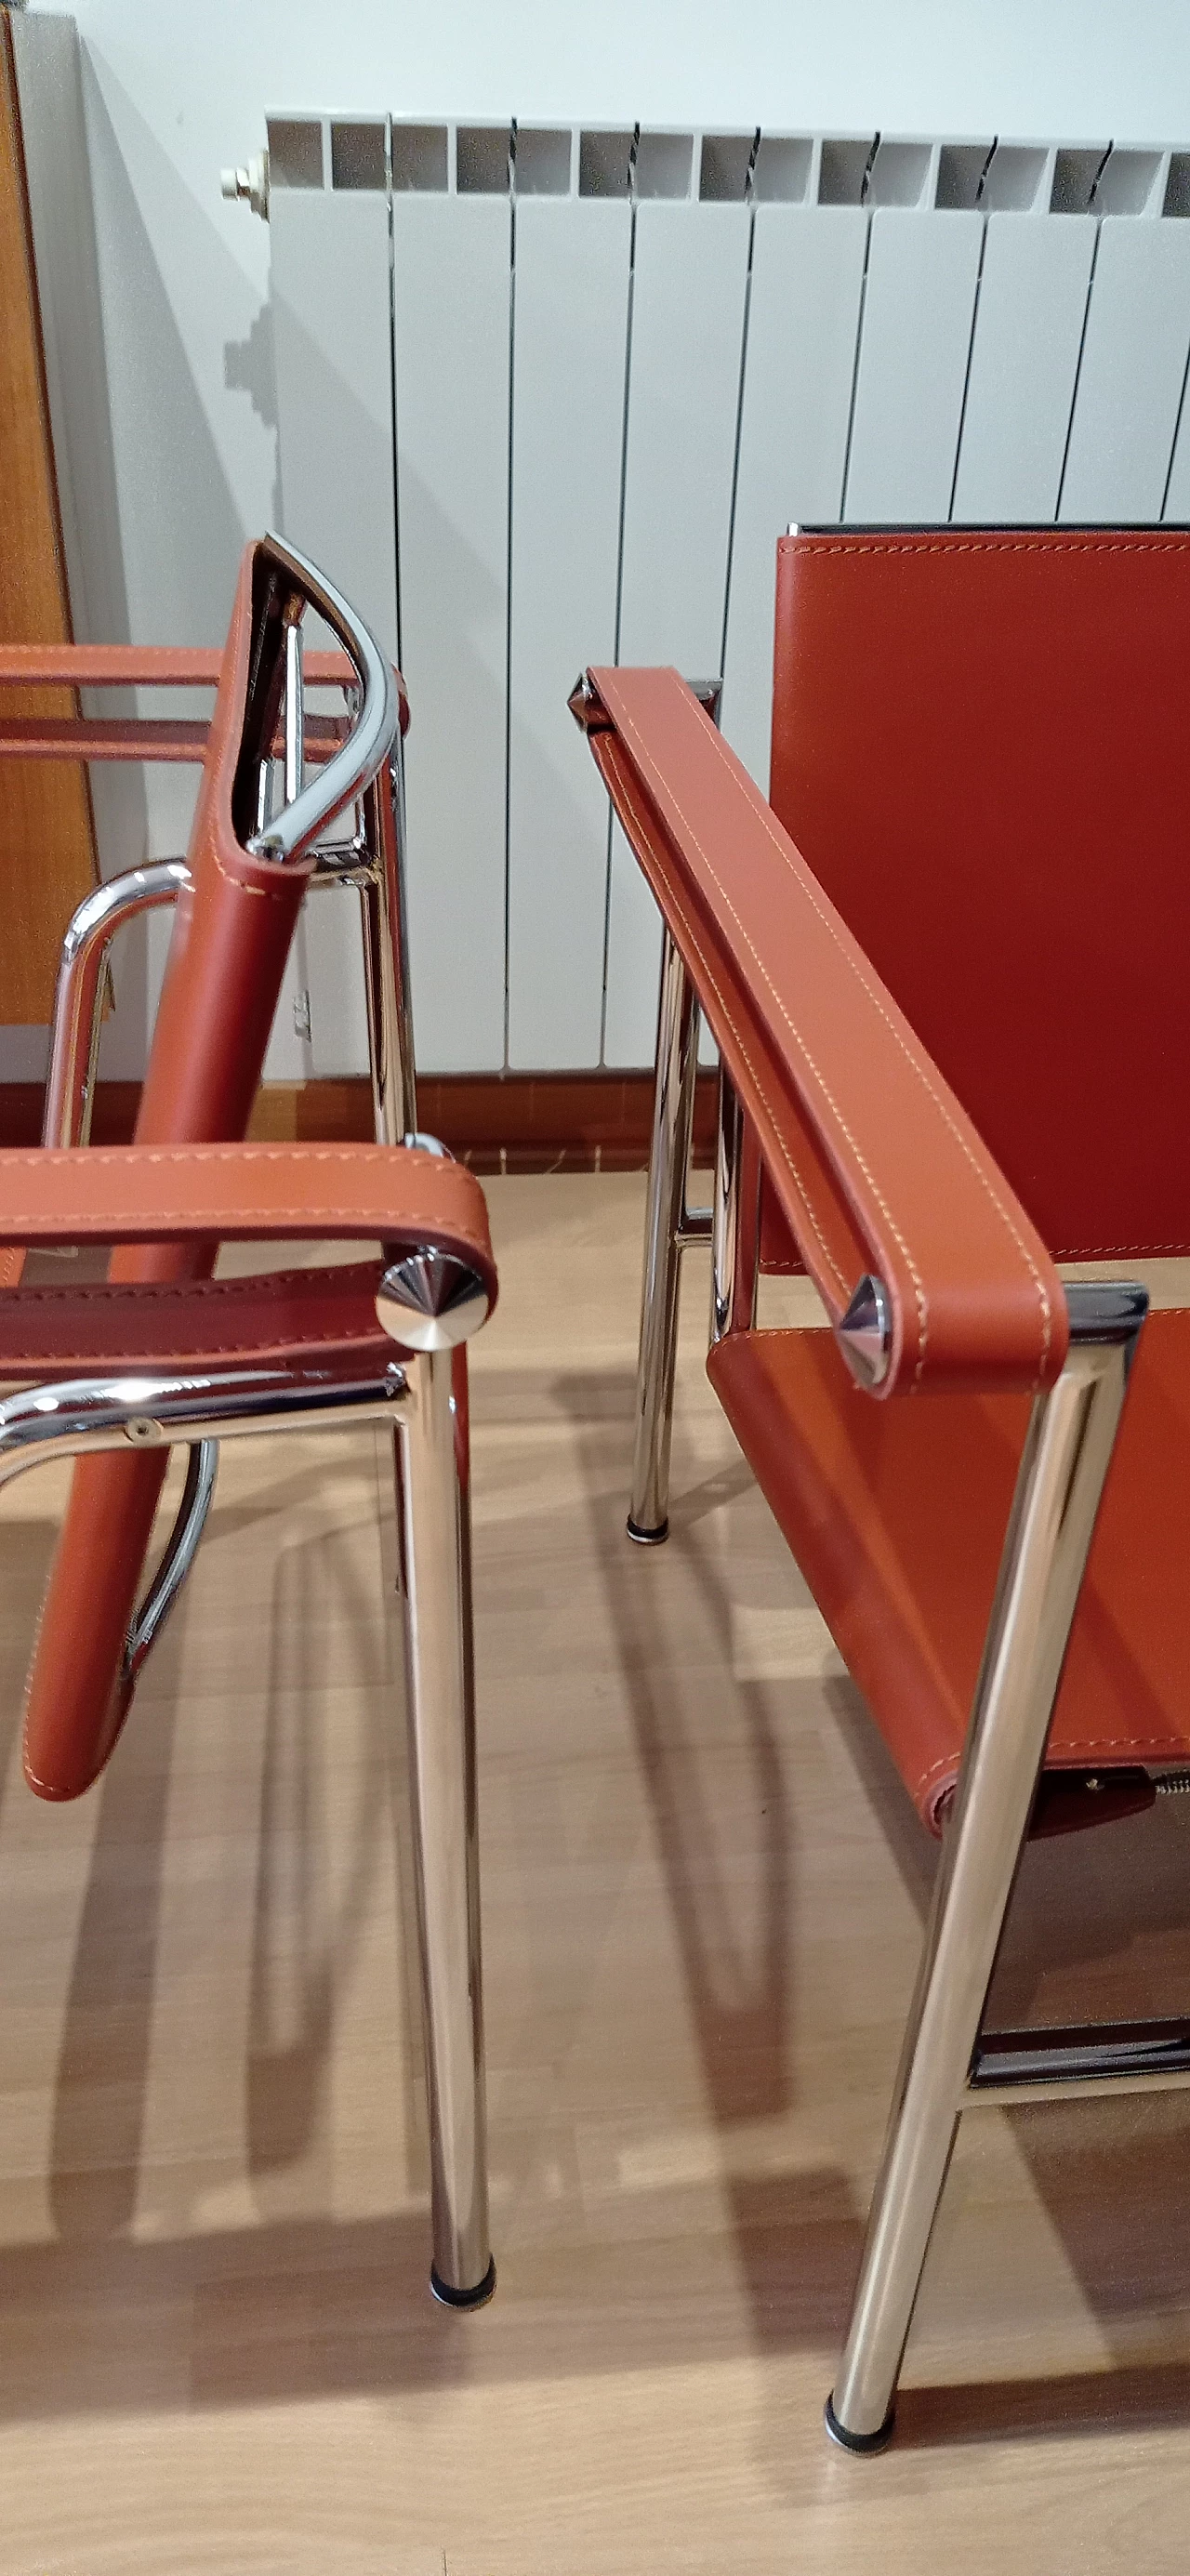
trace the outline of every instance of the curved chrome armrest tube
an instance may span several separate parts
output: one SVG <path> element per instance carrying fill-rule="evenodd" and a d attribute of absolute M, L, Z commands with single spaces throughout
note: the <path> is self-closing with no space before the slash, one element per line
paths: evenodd
<path fill-rule="evenodd" d="M 184 861 L 169 859 L 140 865 L 99 886 L 75 909 L 63 941 L 54 998 L 42 1140 L 46 1147 L 70 1147 L 88 1142 L 100 1032 L 98 1002 L 107 950 L 118 930 L 138 913 L 174 902 L 192 880 Z"/>
<path fill-rule="evenodd" d="M 406 1369 L 395 1360 L 381 1376 L 360 1377 L 357 1361 L 335 1369 L 242 1368 L 228 1371 L 148 1372 L 118 1377 L 80 1378 L 26 1391 L 0 1404 L 0 1485 L 54 1456 L 225 1439 L 298 1427 L 346 1428 L 357 1422 L 390 1419 L 408 1395 Z"/>
<path fill-rule="evenodd" d="M 364 793 L 390 754 L 399 731 L 399 706 L 393 670 L 368 630 L 343 597 L 305 556 L 270 532 L 263 548 L 308 604 L 316 608 L 338 637 L 358 673 L 363 691 L 359 717 L 348 738 L 307 786 L 300 785 L 300 760 L 287 756 L 287 785 L 296 788 L 291 799 L 247 844 L 251 854 L 284 862 L 302 855 L 344 808 Z M 287 695 L 287 746 L 298 717 L 301 692 L 295 681 L 301 663 L 295 648 L 290 660 L 291 688 Z"/>

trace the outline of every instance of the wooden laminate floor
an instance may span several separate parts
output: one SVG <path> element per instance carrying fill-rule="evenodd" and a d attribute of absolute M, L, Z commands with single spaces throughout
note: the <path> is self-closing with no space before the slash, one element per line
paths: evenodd
<path fill-rule="evenodd" d="M 63 1487 L 49 1472 L 0 1497 L 0 2576 L 263 2576 L 655 2576 L 655 2571 L 1074 2571 L 1182 2569 L 1190 2507 L 1190 2103 L 1181 2095 L 973 2116 L 964 2126 L 912 2338 L 895 2447 L 871 2463 L 843 2458 L 822 2433 L 934 1860 L 743 1464 L 702 1374 L 705 1277 L 691 1260 L 678 1394 L 671 1543 L 645 1553 L 624 1540 L 642 1183 L 597 1175 L 491 1183 L 504 1301 L 472 1352 L 482 1840 L 497 2299 L 476 2317 L 446 2315 L 428 2296 L 427 2174 L 398 1700 L 382 1590 L 392 1539 L 386 1460 L 374 1438 L 229 1449 L 207 1540 L 105 1782 L 74 1808 L 40 1807 L 21 1784 L 16 1719 L 29 1632 Z M 1169 2007 L 1188 1991 L 1185 1801 L 1144 1820 L 1034 1852 L 1003 1983 L 1008 2011 Z"/>

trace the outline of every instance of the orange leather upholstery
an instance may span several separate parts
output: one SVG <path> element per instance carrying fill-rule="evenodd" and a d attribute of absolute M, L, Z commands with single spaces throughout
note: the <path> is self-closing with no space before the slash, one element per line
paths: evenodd
<path fill-rule="evenodd" d="M 142 1144 L 243 1136 L 262 1069 L 272 1017 L 312 861 L 285 868 L 248 857 L 232 817 L 232 794 L 249 690 L 255 551 L 248 549 L 243 564 L 224 657 L 190 846 L 191 886 L 177 905 L 168 965 L 135 1132 Z M 88 1784 L 102 1766 L 126 1709 L 116 1711 L 118 1675 L 169 1457 L 166 1451 L 85 1458 L 77 1463 L 41 1618 L 28 1684 L 25 1728 L 27 1777 L 48 1794 L 64 1794 L 64 1783 Z M 218 1239 L 116 1248 L 109 1269 L 113 1281 L 165 1281 L 206 1276 L 214 1265 Z M 64 1652 L 64 1640 L 78 1640 L 82 1590 L 87 1601 L 86 1652 Z"/>
<path fill-rule="evenodd" d="M 710 1353 L 709 1375 L 923 1817 L 936 1827 L 956 1779 L 1028 1413 L 1027 1385 L 1049 1383 L 1066 1347 L 1058 1258 L 1141 1257 L 1190 1249 L 1190 1144 L 1172 1101 L 1188 891 L 1181 678 L 1190 657 L 1190 536 L 1170 531 L 832 532 L 784 540 L 779 555 L 771 810 L 673 673 L 595 672 L 590 744 L 695 987 L 762 1150 L 764 1266 L 808 1269 L 836 1322 L 862 1269 L 879 1274 L 895 1305 L 894 1363 L 880 1393 L 928 1398 L 880 1405 L 856 1388 L 830 1334 L 731 1334 Z M 1107 1776 L 1100 1814 L 1149 1793 L 1142 1766 L 1190 1761 L 1190 1638 L 1179 1581 L 1190 1535 L 1190 1315 L 1156 1314 L 1145 1326 L 1055 1716 L 1043 1788 L 1076 1769 Z"/>
<path fill-rule="evenodd" d="M 0 1149 L 0 1225 L 25 1247 L 93 1243 L 179 1247 L 201 1277 L 218 1241 L 376 1239 L 394 1245 L 434 1242 L 475 1266 L 493 1297 L 496 1283 L 482 1189 L 472 1173 L 446 1156 L 420 1148 L 354 1144 L 148 1144 L 140 1140 L 122 1148 Z M 0 1312 L 19 1313 L 21 1297 L 37 1298 L 41 1290 L 11 1291 Z"/>
<path fill-rule="evenodd" d="M 1056 1258 L 1177 1252 L 1190 1246 L 1190 1129 L 1179 1114 L 1175 1040 L 1186 1010 L 1183 962 L 1190 916 L 1184 675 L 1190 663 L 1190 532 L 1176 529 L 842 532 L 785 539 L 778 549 L 772 805 L 963 1106 Z"/>
<path fill-rule="evenodd" d="M 474 1268 L 494 1306 L 497 1283 L 482 1189 L 463 1166 L 420 1150 L 357 1146 L 244 1145 L 0 1152 L 0 1218 L 23 1245 L 147 1240 L 220 1241 L 384 1239 L 383 1260 L 181 1282 L 19 1286 L 0 1298 L 0 1376 L 26 1381 L 138 1364 L 217 1365 L 231 1358 L 320 1360 L 351 1354 L 366 1364 L 391 1358 L 394 1344 L 377 1323 L 375 1297 L 384 1267 L 403 1249 L 431 1243 Z"/>
<path fill-rule="evenodd" d="M 71 1373 L 121 1372 L 152 1363 L 218 1367 L 238 1358 L 265 1364 L 298 1356 L 312 1363 L 352 1356 L 368 1367 L 391 1343 L 377 1324 L 375 1300 L 383 1266 L 374 1261 L 165 1285 L 109 1284 L 27 1286 L 0 1300 L 0 1379 L 24 1382 L 57 1380 Z"/>
<path fill-rule="evenodd" d="M 779 543 L 771 803 L 971 1117 L 1053 1252 L 1074 1258 L 1178 1251 L 1190 1244 L 1190 1140 L 1169 1110 L 1169 1034 L 1180 1016 L 1186 788 L 1182 678 L 1190 651 L 1190 535 L 1170 529 L 842 531 L 802 534 Z M 765 1200 L 762 1260 L 766 1270 L 798 1266 L 770 1193 Z M 1119 949 L 1122 908 L 1127 907 L 1127 956 Z"/>
<path fill-rule="evenodd" d="M 860 1687 L 924 1820 L 936 1830 L 956 1781 L 1030 1404 L 1020 1395 L 937 1396 L 924 1403 L 876 1406 L 855 1386 L 829 1332 L 731 1334 L 709 1353 L 708 1374 L 853 1677 Z M 1190 1622 L 1186 1618 L 1184 1572 L 1190 1553 L 1190 1312 L 1157 1312 L 1144 1325 L 1048 1742 L 1047 1768 L 1099 1769 L 1190 1761 Z M 1082 1802 L 1082 1821 L 1094 1812 L 1094 1793 Z"/>
<path fill-rule="evenodd" d="M 592 750 L 612 789 L 625 831 L 659 900 L 739 1096 L 756 1129 L 768 1180 L 831 1315 L 840 1319 L 862 1274 L 877 1272 L 890 1294 L 893 1353 L 881 1395 L 924 1386 L 1048 1385 L 1060 1370 L 1066 1349 L 1065 1301 L 1045 1247 L 845 924 L 692 693 L 673 671 L 592 670 L 590 680 L 615 730 L 591 731 Z"/>
<path fill-rule="evenodd" d="M 167 971 L 136 1127 L 137 1144 L 161 1148 L 243 1137 L 258 1084 L 296 919 L 314 863 L 312 855 L 286 863 L 250 855 L 259 757 L 275 740 L 278 682 L 256 651 L 270 614 L 266 552 L 252 545 L 245 552 L 226 646 L 221 656 L 121 648 L 68 648 L 69 676 L 82 685 L 111 685 L 148 679 L 190 685 L 218 683 L 212 719 L 198 747 L 164 725 L 164 756 L 202 758 L 203 773 L 189 851 L 192 884 L 177 904 Z M 44 1795 L 75 1795 L 101 1769 L 127 1707 L 118 1678 L 169 1454 L 82 1458 L 76 1468 L 34 1650 L 26 1703 L 26 1772 Z M 157 1329 L 180 1333 L 186 1309 L 208 1339 L 214 1314 L 233 1303 L 221 1290 L 200 1300 L 162 1293 L 209 1279 L 221 1235 L 236 1234 L 236 1225 L 199 1230 L 184 1217 L 192 1176 L 177 1155 L 160 1153 L 142 1168 L 164 1220 L 151 1222 L 143 1177 L 127 1210 L 109 1196 L 99 1238 L 116 1244 L 109 1277 L 124 1336 L 133 1330 L 120 1291 L 152 1286 Z M 81 1240 L 91 1194 L 116 1180 L 110 1157 L 86 1155 L 74 1171 L 66 1240 Z M 44 679 L 46 658 L 39 648 L 9 648 L 0 664 L 8 680 Z M 307 680 L 342 686 L 352 666 L 337 655 L 307 657 Z M 259 1303 L 240 1325 L 276 1345 L 280 1320 Z M 12 1331 L 26 1343 L 32 1374 L 45 1371 L 47 1348 L 14 1315 Z M 308 1232 L 295 1206 L 292 1225 L 247 1224 L 247 1233 Z M 118 757 L 141 750 L 117 722 L 108 747 Z M 363 1347 L 357 1295 L 354 1323 L 341 1310 L 337 1328 Z M 328 1236 L 360 1229 L 331 1222 L 324 1206 L 312 1231 Z M 50 1186 L 56 1158 L 42 1155 L 34 1188 Z M 268 1165 L 249 1165 L 268 1205 Z M 52 1335 L 70 1319 L 41 1305 Z M 331 1324 L 324 1287 L 322 1319 L 307 1328 L 316 1335 Z M 9 1232 L 22 1240 L 18 1206 Z M 79 720 L 76 748 L 89 729 Z"/>
<path fill-rule="evenodd" d="M 153 686 L 218 688 L 224 655 L 206 649 L 117 646 L 38 646 L 0 645 L 0 687 L 59 685 L 94 688 Z M 0 757 L 98 759 L 202 762 L 211 730 L 205 720 L 180 717 L 118 717 L 25 718 L 0 715 Z M 341 688 L 355 681 L 348 658 L 335 652 L 306 654 L 303 670 L 307 687 Z M 305 731 L 307 757 L 331 750 L 342 734 L 339 720 L 308 715 Z M 400 673 L 396 677 L 401 730 L 407 733 L 410 707 Z"/>
<path fill-rule="evenodd" d="M 482 1191 L 472 1175 L 444 1158 L 413 1150 L 358 1146 L 236 1146 L 153 1148 L 0 1153 L 0 1224 L 23 1245 L 91 1241 L 165 1244 L 170 1269 L 211 1261 L 218 1240 L 381 1238 L 390 1254 L 429 1241 L 469 1262 L 495 1299 L 496 1279 Z M 0 1371 L 24 1377 L 61 1377 L 107 1364 L 300 1357 L 307 1363 L 344 1354 L 384 1367 L 396 1354 L 375 1319 L 376 1264 L 214 1283 L 203 1279 L 64 1290 L 20 1287 L 0 1298 Z M 89 1786 L 110 1754 L 130 1702 L 119 1671 L 153 1516 L 142 1504 L 142 1486 L 155 1509 L 168 1451 L 137 1457 L 103 1456 L 81 1460 L 49 1584 L 25 1706 L 25 1776 L 38 1795 L 56 1800 L 76 1796 Z M 85 1613 L 79 1610 L 80 1579 L 86 1580 Z"/>

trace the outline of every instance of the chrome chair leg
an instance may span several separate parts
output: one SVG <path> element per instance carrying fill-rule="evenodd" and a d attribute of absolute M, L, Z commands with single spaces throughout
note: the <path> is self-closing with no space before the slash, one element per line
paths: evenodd
<path fill-rule="evenodd" d="M 46 1147 L 67 1147 L 89 1143 L 101 1023 L 99 1009 L 109 948 L 118 930 L 139 913 L 173 903 L 190 886 L 190 871 L 182 860 L 161 860 L 139 866 L 95 888 L 77 907 L 64 936 L 54 996 L 42 1138 Z"/>
<path fill-rule="evenodd" d="M 390 762 L 368 789 L 364 802 L 364 839 L 371 859 L 360 888 L 370 1066 L 376 1142 L 395 1144 L 417 1127 L 416 1084 L 410 992 L 402 746 L 398 734 Z"/>
<path fill-rule="evenodd" d="M 711 1234 L 712 1265 L 709 1339 L 712 1347 L 729 1332 L 755 1329 L 759 1266 L 760 1198 L 760 1159 L 749 1139 L 745 1119 L 727 1072 L 721 1065 L 719 1077 L 717 1139 Z"/>
<path fill-rule="evenodd" d="M 953 1815 L 947 1833 L 875 2191 L 847 2342 L 825 2418 L 828 2430 L 844 2447 L 859 2452 L 877 2451 L 891 2435 L 897 2381 L 928 2246 L 962 2110 L 992 1971 L 1029 1821 L 1066 1649 L 1147 1296 L 1141 1289 L 1082 1283 L 1067 1290 L 1072 1342 L 1058 1383 L 1035 1402 L 1011 1510 Z"/>
<path fill-rule="evenodd" d="M 399 1426 L 403 1471 L 397 1480 L 404 1562 L 406 1670 L 414 1846 L 430 2120 L 433 2215 L 432 2289 L 449 2306 L 472 2307 L 488 2299 L 496 2283 L 489 2236 L 479 1900 L 475 1722 L 471 1612 L 469 1473 L 465 1349 L 426 1351 L 408 1367 L 409 1398 Z"/>
<path fill-rule="evenodd" d="M 395 1145 L 417 1129 L 416 1084 L 409 971 L 403 745 L 398 731 L 390 759 L 366 792 L 364 803 L 364 842 L 370 858 L 359 891 L 374 1132 L 377 1143 Z M 393 1434 L 393 1461 L 398 1527 L 403 1525 L 402 1446 L 399 1434 Z"/>
<path fill-rule="evenodd" d="M 190 1448 L 183 1491 L 171 1533 L 152 1580 L 129 1628 L 124 1653 L 123 1683 L 131 1691 L 192 1566 L 213 1499 L 219 1460 L 218 1442 L 204 1441 Z"/>
<path fill-rule="evenodd" d="M 381 1280 L 377 1317 L 400 1347 L 384 1374 L 360 1379 L 350 1359 L 315 1367 L 265 1365 L 178 1373 L 146 1367 L 134 1378 L 80 1379 L 28 1390 L 0 1403 L 0 1485 L 50 1458 L 185 1442 L 195 1451 L 256 1432 L 335 1430 L 371 1423 L 399 1429 L 403 1471 L 398 1488 L 406 1597 L 404 1620 L 418 1905 L 431 2135 L 433 2290 L 448 2305 L 471 2308 L 489 2297 L 496 2281 L 489 2240 L 479 1903 L 465 1339 L 485 1319 L 488 1292 L 457 1257 L 427 1247 L 400 1260 Z M 179 1531 L 196 1517 L 200 1473 L 193 1468 L 192 1509 L 179 1516 Z"/>
<path fill-rule="evenodd" d="M 664 933 L 660 984 L 653 1123 L 649 1169 L 636 1400 L 636 1426 L 628 1534 L 639 1543 L 657 1544 L 667 1536 L 670 1453 L 679 1303 L 680 1266 L 685 1228 L 687 1175 L 693 1126 L 700 1012 L 694 990 L 668 929 Z"/>

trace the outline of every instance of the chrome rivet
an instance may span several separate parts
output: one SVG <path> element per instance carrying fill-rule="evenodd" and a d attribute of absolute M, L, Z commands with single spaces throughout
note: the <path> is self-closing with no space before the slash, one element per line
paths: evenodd
<path fill-rule="evenodd" d="M 376 1312 L 381 1325 L 397 1343 L 424 1354 L 456 1347 L 484 1322 L 491 1303 L 485 1283 L 470 1265 L 453 1254 L 427 1245 L 409 1253 L 384 1273 L 376 1296 Z"/>

